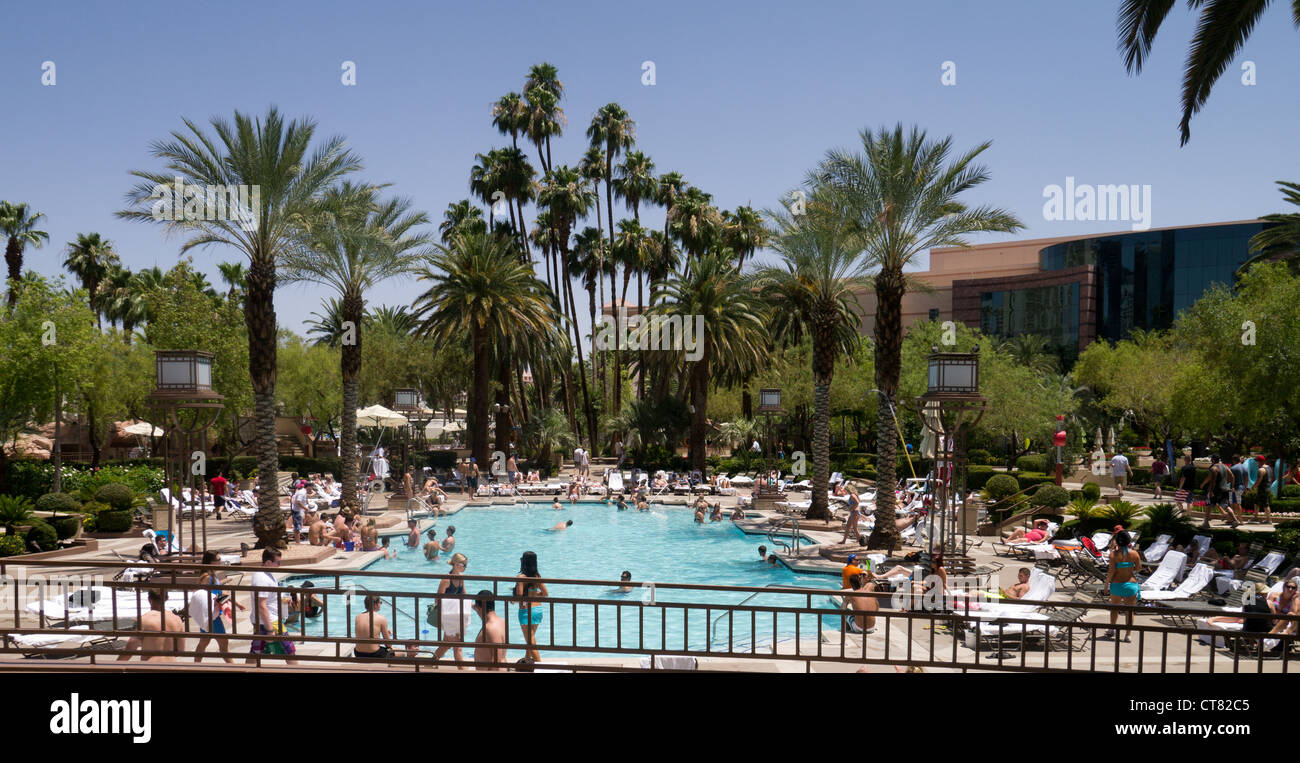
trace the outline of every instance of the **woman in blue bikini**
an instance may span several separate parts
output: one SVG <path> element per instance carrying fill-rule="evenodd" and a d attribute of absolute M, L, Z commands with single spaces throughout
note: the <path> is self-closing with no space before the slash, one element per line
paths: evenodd
<path fill-rule="evenodd" d="M 1135 605 L 1140 595 L 1140 586 L 1136 579 L 1136 570 L 1141 561 L 1139 553 L 1131 547 L 1131 536 L 1125 531 L 1119 531 L 1113 538 L 1114 547 L 1110 554 L 1110 563 L 1107 579 L 1111 604 Z M 1112 628 L 1099 638 L 1103 639 L 1117 639 L 1118 635 L 1115 627 L 1119 612 L 1113 609 L 1110 617 Z M 1126 613 L 1127 626 L 1132 626 L 1132 611 Z M 1130 641 L 1126 631 L 1123 641 Z"/>
<path fill-rule="evenodd" d="M 514 595 L 525 600 L 519 604 L 518 620 L 526 642 L 530 647 L 526 652 L 525 660 L 529 662 L 540 662 L 540 656 L 536 648 L 536 630 L 543 620 L 545 608 L 541 603 L 532 603 L 538 599 L 548 596 L 547 588 L 543 582 L 524 582 L 528 579 L 540 578 L 535 551 L 526 551 L 521 558 L 521 570 L 517 577 L 521 579 L 514 588 Z"/>

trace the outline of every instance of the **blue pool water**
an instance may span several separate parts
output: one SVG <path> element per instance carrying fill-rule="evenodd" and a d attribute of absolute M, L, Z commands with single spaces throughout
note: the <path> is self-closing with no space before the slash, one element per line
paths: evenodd
<path fill-rule="evenodd" d="M 746 535 L 729 521 L 697 525 L 689 508 L 657 506 L 650 512 L 621 511 L 599 502 L 565 503 L 562 511 L 553 510 L 549 502 L 511 506 L 472 506 L 437 521 L 438 539 L 442 539 L 449 524 L 456 526 L 456 550 L 469 558 L 466 575 L 517 575 L 521 553 L 532 550 L 538 555 L 540 575 L 547 578 L 615 581 L 627 569 L 635 581 L 762 587 L 771 584 L 805 587 L 819 591 L 811 599 L 814 607 L 832 608 L 828 593 L 839 588 L 837 576 L 798 573 L 759 562 L 757 546 L 773 546 L 764 536 Z M 622 647 L 711 649 L 724 652 L 728 647 L 729 617 L 695 608 L 617 606 L 619 602 L 650 601 L 650 592 L 645 587 L 621 594 L 614 588 L 550 585 L 550 596 L 602 600 L 597 606 L 555 604 L 536 634 L 540 645 Z M 736 650 L 770 651 L 773 641 L 815 637 L 820 618 L 833 628 L 837 621 L 830 616 L 760 613 L 754 618 L 738 613 L 730 619 L 736 631 L 729 644 Z M 445 555 L 430 563 L 420 550 L 399 547 L 398 558 L 374 562 L 366 571 L 444 574 L 449 570 Z M 394 625 L 395 638 L 439 639 L 438 630 L 425 622 L 425 611 L 412 612 L 414 599 L 402 598 Z M 351 578 L 345 575 L 340 585 L 387 591 L 436 592 L 436 581 L 372 577 Z M 740 604 L 749 594 L 654 589 L 654 602 Z M 351 618 L 341 596 L 330 596 L 327 613 L 330 636 L 347 634 Z M 806 607 L 809 597 L 785 594 L 758 594 L 748 606 Z M 524 643 L 513 601 L 507 616 L 510 644 Z M 493 587 L 490 582 L 467 580 L 467 593 Z M 575 524 L 563 532 L 546 532 L 546 528 L 570 518 Z M 319 635 L 324 627 L 319 621 L 308 621 L 307 633 Z M 468 641 L 479 631 L 478 618 L 471 617 Z M 543 651 L 543 658 L 576 655 L 562 651 Z M 386 602 L 382 612 L 393 620 L 392 602 Z M 333 587 L 332 577 L 316 581 L 316 586 Z M 359 613 L 359 602 L 353 600 L 350 615 Z M 502 615 L 506 604 L 498 603 L 497 612 Z M 509 595 L 508 585 L 498 590 Z"/>

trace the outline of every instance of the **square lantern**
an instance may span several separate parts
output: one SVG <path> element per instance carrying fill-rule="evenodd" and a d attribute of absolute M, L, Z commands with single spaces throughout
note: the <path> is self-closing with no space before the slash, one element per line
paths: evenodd
<path fill-rule="evenodd" d="M 179 396 L 202 397 L 216 396 L 212 389 L 212 364 L 214 357 L 212 353 L 194 350 L 155 351 L 156 371 L 155 394 L 173 397 Z"/>
<path fill-rule="evenodd" d="M 411 388 L 399 388 L 394 391 L 394 410 L 399 411 L 414 411 L 420 408 L 419 394 L 418 390 Z"/>
<path fill-rule="evenodd" d="M 940 352 L 936 346 L 928 357 L 928 373 L 927 396 L 977 396 L 979 392 L 979 365 L 978 350 L 968 353 Z"/>
<path fill-rule="evenodd" d="M 781 412 L 781 390 L 778 388 L 765 388 L 759 390 L 759 404 L 757 410 L 764 413 L 777 413 Z"/>

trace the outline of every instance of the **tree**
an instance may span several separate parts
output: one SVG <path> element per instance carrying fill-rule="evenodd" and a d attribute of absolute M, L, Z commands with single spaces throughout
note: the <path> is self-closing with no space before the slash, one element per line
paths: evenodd
<path fill-rule="evenodd" d="M 1058 361 L 1050 352 L 1050 346 L 1046 337 L 1036 334 L 1021 334 L 1004 341 L 999 348 L 1022 365 L 1042 374 L 1052 374 L 1058 370 Z"/>
<path fill-rule="evenodd" d="M 1264 214 L 1260 219 L 1274 224 L 1252 237 L 1250 244 L 1250 250 L 1253 256 L 1238 269 L 1239 274 L 1257 262 L 1280 257 L 1293 261 L 1300 252 L 1300 212 Z M 1300 183 L 1277 181 L 1285 201 L 1300 208 Z"/>
<path fill-rule="evenodd" d="M 342 503 L 355 510 L 357 506 L 356 414 L 362 354 L 365 293 L 378 284 L 414 269 L 430 242 L 430 236 L 415 229 L 430 222 L 426 214 L 412 210 L 410 201 L 402 198 L 380 199 L 377 187 L 344 182 L 326 192 L 307 224 L 306 245 L 291 249 L 284 254 L 282 270 L 287 282 L 306 282 L 324 286 L 339 295 L 344 336 L 341 342 L 342 415 L 340 432 Z"/>
<path fill-rule="evenodd" d="M 520 262 L 509 242 L 489 234 L 461 234 L 446 245 L 438 245 L 426 264 L 417 271 L 418 278 L 432 284 L 417 300 L 415 312 L 422 318 L 420 333 L 433 339 L 434 348 L 469 337 L 473 375 L 469 407 L 471 445 L 478 463 L 488 463 L 489 454 L 487 433 L 492 347 L 504 337 L 517 333 L 546 334 L 559 318 L 549 310 L 545 286 L 538 281 L 530 266 Z"/>
<path fill-rule="evenodd" d="M 690 402 L 693 408 L 689 441 L 691 467 L 702 472 L 705 468 L 708 398 L 710 385 L 718 380 L 736 379 L 738 369 L 754 367 L 765 348 L 767 339 L 766 318 L 762 302 L 728 257 L 720 253 L 710 253 L 700 259 L 690 273 L 669 282 L 665 290 L 665 299 L 653 312 L 666 317 L 678 317 L 684 322 L 702 321 L 702 335 L 694 337 L 696 359 L 690 359 L 685 353 L 668 350 L 684 361 L 689 377 Z"/>
<path fill-rule="evenodd" d="M 247 273 L 242 262 L 223 262 L 218 264 L 218 268 L 222 281 L 228 286 L 226 298 L 230 301 L 242 303 L 246 289 Z"/>
<path fill-rule="evenodd" d="M 851 220 L 832 205 L 819 200 L 810 204 L 807 213 L 799 215 L 771 211 L 774 227 L 771 244 L 780 259 L 776 265 L 759 269 L 753 277 L 771 311 L 771 329 L 774 336 L 796 344 L 805 334 L 811 337 L 814 398 L 812 504 L 807 515 L 811 519 L 828 519 L 829 461 L 830 392 L 836 359 L 852 355 L 858 343 L 859 316 L 855 291 L 865 289 L 869 281 Z"/>
<path fill-rule="evenodd" d="M 1190 120 L 1206 103 L 1212 88 L 1244 44 L 1269 4 L 1268 0 L 1190 0 L 1189 9 L 1201 11 L 1185 64 L 1182 91 L 1182 115 L 1179 127 L 1181 134 L 1180 145 L 1185 145 L 1190 137 Z M 1155 37 L 1174 4 L 1173 0 L 1123 0 L 1118 11 L 1117 26 L 1120 49 L 1124 56 L 1126 68 L 1130 74 L 1139 74 L 1149 55 Z M 1300 27 L 1300 4 L 1293 2 L 1293 20 Z"/>
<path fill-rule="evenodd" d="M 97 325 L 102 328 L 102 321 L 100 317 L 105 307 L 100 285 L 105 280 L 113 266 L 121 263 L 110 241 L 103 239 L 98 233 L 78 234 L 76 240 L 68 245 L 67 251 L 63 264 L 65 268 L 79 279 L 88 296 L 88 302 L 96 317 Z"/>
<path fill-rule="evenodd" d="M 8 269 L 8 305 L 11 310 L 17 297 L 17 283 L 21 278 L 24 248 L 29 245 L 36 249 L 41 247 L 49 238 L 48 232 L 35 229 L 44 216 L 41 212 L 33 214 L 26 203 L 13 204 L 7 201 L 0 201 L 0 232 L 6 239 L 5 259 Z"/>
<path fill-rule="evenodd" d="M 463 199 L 457 202 L 450 203 L 444 212 L 443 219 L 438 228 L 441 242 L 445 244 L 455 235 L 465 233 L 481 233 L 487 230 L 481 209 L 473 204 L 469 199 Z"/>
<path fill-rule="evenodd" d="M 1111 416 L 1132 415 L 1138 424 L 1158 436 L 1161 442 L 1172 438 L 1175 432 L 1177 412 L 1172 399 L 1176 388 L 1172 382 L 1184 372 L 1183 366 L 1193 361 L 1191 354 L 1174 342 L 1172 335 L 1167 333 L 1138 331 L 1129 339 L 1118 342 L 1112 346 L 1103 339 L 1089 345 L 1080 356 L 1073 370 L 1074 381 L 1092 389 L 1100 406 Z"/>
<path fill-rule="evenodd" d="M 757 249 L 767 245 L 769 232 L 759 212 L 747 206 L 739 206 L 735 212 L 723 211 L 722 241 L 724 246 L 736 253 L 738 266 L 743 266 L 745 260 L 752 257 Z"/>
<path fill-rule="evenodd" d="M 930 142 L 918 127 L 905 134 L 901 123 L 891 131 L 874 132 L 868 129 L 861 132 L 862 154 L 832 149 L 810 178 L 813 188 L 828 188 L 841 197 L 835 201 L 855 218 L 863 249 L 874 272 L 874 288 L 877 300 L 874 329 L 876 386 L 883 404 L 877 408 L 878 481 L 882 488 L 877 497 L 877 510 L 887 517 L 893 515 L 897 446 L 890 410 L 897 397 L 901 366 L 902 329 L 901 303 L 908 284 L 903 270 L 935 246 L 968 246 L 964 234 L 989 231 L 1014 232 L 1024 226 L 1010 213 L 989 206 L 969 207 L 957 197 L 988 179 L 987 169 L 972 163 L 991 144 L 985 143 L 950 161 L 952 137 Z"/>
<path fill-rule="evenodd" d="M 324 345 L 307 343 L 300 337 L 287 332 L 281 341 L 277 357 L 277 396 L 286 415 L 312 422 L 316 443 L 320 441 L 322 433 L 328 432 L 333 442 L 338 442 L 337 429 L 341 422 L 341 415 L 344 410 L 341 386 L 321 382 L 334 375 L 340 367 L 339 350 Z"/>
<path fill-rule="evenodd" d="M 249 368 L 255 403 L 254 421 L 259 474 L 272 475 L 279 471 L 275 428 L 277 324 L 274 303 L 277 264 L 283 254 L 298 244 L 303 222 L 313 213 L 318 197 L 343 176 L 361 168 L 360 160 L 345 148 L 342 137 L 331 137 L 309 154 L 316 124 L 309 119 L 286 122 L 278 110 L 272 106 L 263 117 L 255 118 L 237 111 L 232 122 L 218 117 L 211 120 L 212 136 L 188 119 L 185 131 L 173 131 L 171 139 L 155 143 L 150 152 L 165 163 L 162 171 L 133 171 L 142 181 L 127 194 L 134 207 L 118 213 L 120 217 L 163 225 L 170 231 L 195 233 L 183 246 L 181 251 L 212 244 L 229 246 L 243 253 L 249 260 L 245 317 L 249 347 Z M 166 219 L 178 215 L 153 215 L 158 189 L 167 189 L 178 176 L 185 184 L 211 188 L 244 188 L 257 189 L 261 203 L 248 214 L 228 214 L 226 219 Z M 284 521 L 275 490 L 262 490 L 259 496 L 259 510 L 253 526 L 262 547 L 284 545 Z"/>

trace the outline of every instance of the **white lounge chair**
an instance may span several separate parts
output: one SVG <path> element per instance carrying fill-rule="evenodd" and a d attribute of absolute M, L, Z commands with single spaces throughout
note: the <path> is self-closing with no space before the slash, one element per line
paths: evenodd
<path fill-rule="evenodd" d="M 1165 591 L 1155 590 L 1142 592 L 1140 600 L 1145 601 L 1168 601 L 1187 600 L 1204 589 L 1214 579 L 1214 570 L 1207 564 L 1197 564 L 1178 587 L 1171 591 Z"/>
<path fill-rule="evenodd" d="M 1172 585 L 1178 572 L 1185 564 L 1186 554 L 1178 551 L 1168 551 L 1155 571 L 1140 584 L 1144 596 L 1151 591 L 1162 591 Z"/>
<path fill-rule="evenodd" d="M 613 495 L 625 492 L 623 476 L 616 470 L 609 472 L 607 483 L 609 490 Z"/>
<path fill-rule="evenodd" d="M 43 614 L 49 620 L 74 624 L 112 623 L 116 617 L 119 624 L 133 621 L 150 609 L 146 590 L 114 589 L 104 586 L 93 586 L 70 592 L 66 596 L 27 603 L 24 610 L 33 616 Z M 185 608 L 187 603 L 182 593 L 174 591 L 168 594 L 164 607 L 171 611 L 179 612 Z"/>
<path fill-rule="evenodd" d="M 1170 547 L 1172 540 L 1172 536 L 1168 534 L 1161 534 L 1150 546 L 1142 552 L 1143 557 L 1147 562 L 1156 563 L 1161 562 L 1164 558 Z M 1183 554 L 1184 560 L 1187 554 Z"/>

